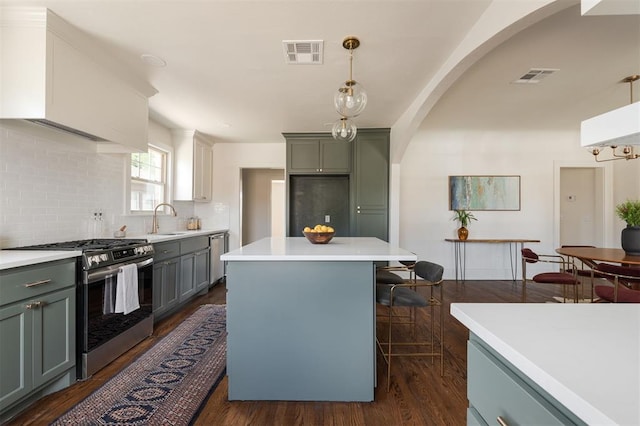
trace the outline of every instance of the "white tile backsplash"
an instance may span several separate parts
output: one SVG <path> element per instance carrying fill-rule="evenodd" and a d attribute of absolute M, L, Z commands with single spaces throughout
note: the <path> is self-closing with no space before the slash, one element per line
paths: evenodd
<path fill-rule="evenodd" d="M 126 224 L 128 236 L 141 236 L 151 230 L 152 215 L 137 215 L 125 214 L 125 181 L 128 177 L 128 154 L 97 154 L 95 145 L 83 140 L 70 139 L 62 134 L 49 134 L 37 129 L 0 120 L 0 249 L 51 242 L 93 238 L 112 238 L 114 231 Z M 161 232 L 169 232 L 186 229 L 187 219 L 196 214 L 193 201 L 174 201 L 178 217 L 159 215 Z M 228 204 L 211 203 L 216 209 L 202 208 L 202 225 L 208 229 L 227 229 L 229 222 Z M 102 220 L 94 220 L 93 212 L 102 212 Z"/>
<path fill-rule="evenodd" d="M 0 248 L 42 243 L 98 237 L 110 237 L 113 233 L 116 220 L 120 224 L 124 205 L 124 184 L 127 154 L 103 154 L 87 151 L 87 146 L 78 146 L 79 141 L 60 141 L 31 135 L 26 131 L 0 126 Z M 93 221 L 93 212 L 103 211 L 103 221 Z"/>

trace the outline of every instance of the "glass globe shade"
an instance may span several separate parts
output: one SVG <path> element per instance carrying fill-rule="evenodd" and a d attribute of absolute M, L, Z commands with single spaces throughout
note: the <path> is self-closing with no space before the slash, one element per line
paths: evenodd
<path fill-rule="evenodd" d="M 351 118 L 358 116 L 365 109 L 367 102 L 367 95 L 361 84 L 359 84 L 354 80 L 350 80 L 334 94 L 334 105 L 338 114 L 344 117 Z"/>
<path fill-rule="evenodd" d="M 339 141 L 350 142 L 354 140 L 356 136 L 357 132 L 357 128 L 353 122 L 345 117 L 343 117 L 334 123 L 332 130 L 332 135 L 334 139 Z"/>

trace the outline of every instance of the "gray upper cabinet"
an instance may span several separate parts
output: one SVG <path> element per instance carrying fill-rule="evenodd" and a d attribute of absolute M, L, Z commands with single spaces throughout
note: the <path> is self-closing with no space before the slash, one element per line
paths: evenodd
<path fill-rule="evenodd" d="M 314 174 L 318 173 L 337 174 L 347 174 L 351 172 L 351 159 L 352 143 L 337 142 L 331 136 L 312 134 L 308 136 L 285 134 L 287 141 L 287 173 L 295 173 Z"/>
<path fill-rule="evenodd" d="M 356 140 L 350 143 L 338 142 L 326 133 L 308 134 L 284 134 L 287 144 L 287 228 L 291 236 L 298 235 L 301 221 L 309 226 L 321 219 L 308 220 L 308 217 L 325 218 L 329 211 L 335 211 L 337 206 L 344 206 L 348 224 L 343 227 L 349 235 L 342 236 L 376 237 L 388 242 L 389 176 L 389 159 L 390 133 L 389 129 L 359 129 Z M 329 180 L 337 176 L 316 176 L 321 174 L 338 175 L 348 180 L 348 194 L 335 197 L 326 196 L 321 193 L 312 197 L 315 204 L 301 200 L 314 192 L 310 189 L 298 185 L 301 179 L 317 179 L 319 188 L 329 187 Z M 331 224 L 335 223 L 340 218 L 331 216 Z M 305 209 L 301 213 L 299 205 L 303 205 Z M 305 220 L 299 220 L 298 215 L 304 216 Z"/>

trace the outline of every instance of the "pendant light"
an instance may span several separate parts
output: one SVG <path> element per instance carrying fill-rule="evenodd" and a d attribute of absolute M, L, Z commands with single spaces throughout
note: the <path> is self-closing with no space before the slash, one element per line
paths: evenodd
<path fill-rule="evenodd" d="M 367 95 L 362 86 L 353 79 L 353 50 L 359 47 L 360 43 L 357 37 L 349 36 L 343 40 L 343 47 L 349 51 L 349 76 L 347 81 L 339 88 L 334 96 L 334 106 L 341 117 L 333 124 L 332 131 L 332 135 L 335 140 L 346 142 L 350 142 L 355 139 L 357 132 L 357 128 L 351 119 L 359 115 L 365 109 L 367 102 Z"/>
<path fill-rule="evenodd" d="M 346 142 L 350 142 L 354 140 L 356 136 L 357 132 L 357 128 L 353 122 L 349 119 L 345 117 L 341 117 L 337 122 L 335 122 L 332 128 L 332 135 L 335 140 Z"/>
<path fill-rule="evenodd" d="M 361 84 L 360 84 L 353 79 L 353 50 L 359 47 L 360 44 L 359 39 L 353 36 L 348 36 L 343 41 L 343 47 L 349 51 L 349 77 L 342 87 L 338 89 L 334 96 L 334 105 L 338 113 L 343 117 L 352 118 L 358 116 L 365 109 L 367 102 L 367 95 Z"/>

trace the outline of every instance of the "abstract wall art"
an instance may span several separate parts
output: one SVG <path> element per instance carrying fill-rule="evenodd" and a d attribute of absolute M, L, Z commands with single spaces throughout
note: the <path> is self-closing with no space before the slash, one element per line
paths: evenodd
<path fill-rule="evenodd" d="M 520 210 L 520 176 L 449 176 L 449 190 L 450 210 Z"/>

